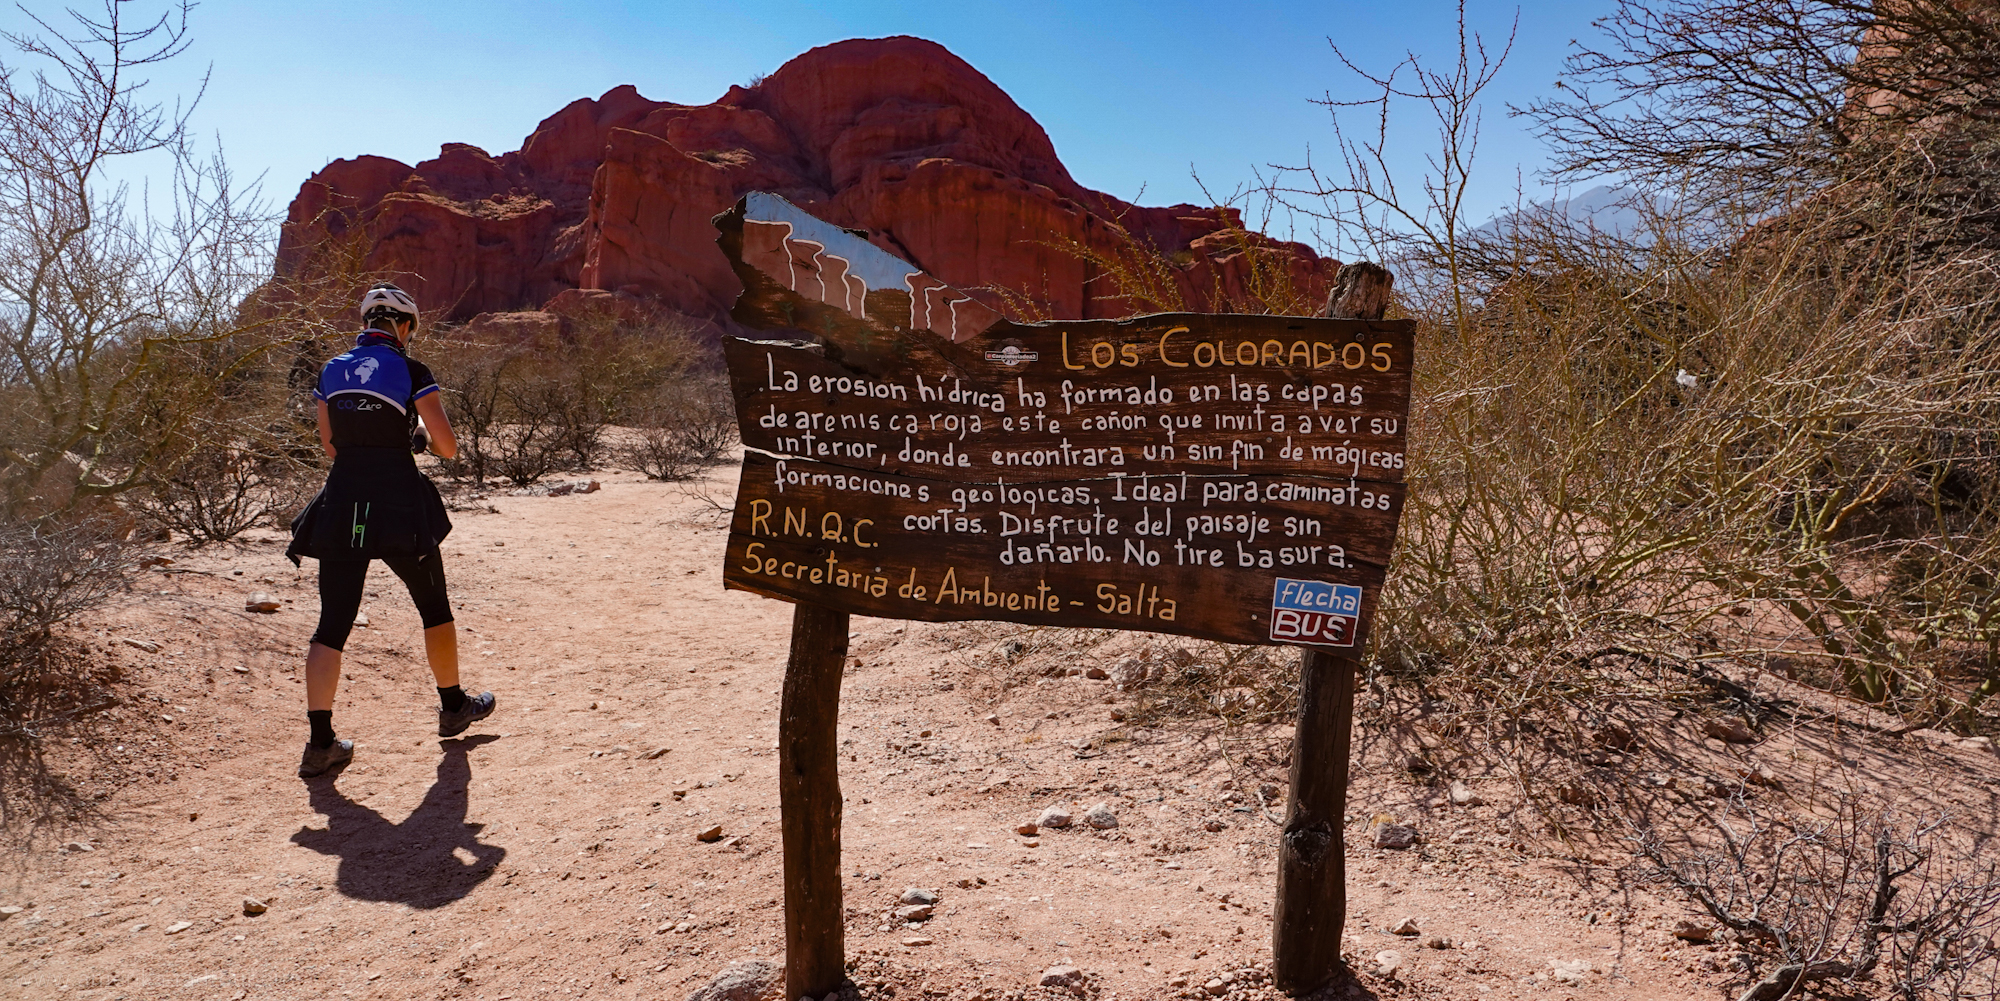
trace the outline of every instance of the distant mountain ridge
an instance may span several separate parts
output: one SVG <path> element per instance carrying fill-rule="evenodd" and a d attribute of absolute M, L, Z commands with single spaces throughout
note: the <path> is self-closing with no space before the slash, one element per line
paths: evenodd
<path fill-rule="evenodd" d="M 1523 219 L 1540 218 L 1585 230 L 1592 230 L 1619 239 L 1633 239 L 1648 243 L 1646 232 L 1647 216 L 1636 203 L 1647 196 L 1632 188 L 1619 185 L 1597 185 L 1577 194 L 1557 197 L 1532 204 L 1526 208 L 1501 213 L 1475 229 L 1474 233 L 1491 236 L 1503 234 Z"/>
<path fill-rule="evenodd" d="M 295 270 L 327 238 L 360 237 L 368 270 L 389 273 L 446 321 L 559 305 L 591 290 L 628 296 L 696 317 L 721 318 L 740 291 L 708 220 L 749 190 L 768 190 L 837 225 L 864 231 L 872 242 L 962 290 L 998 287 L 1026 297 L 1056 319 L 1120 316 L 1132 311 L 1071 246 L 1110 252 L 1134 238 L 1177 260 L 1177 279 L 1190 303 L 1204 309 L 1212 289 L 1243 285 L 1242 239 L 1222 232 L 1242 224 L 1234 212 L 1193 206 L 1139 207 L 1082 186 L 1069 175 L 1041 126 L 985 76 L 936 43 L 908 37 L 837 42 L 799 55 L 751 87 L 737 86 L 711 105 L 651 101 L 629 85 L 571 104 L 541 123 L 518 150 L 495 156 L 472 145 L 445 143 L 438 157 L 412 166 L 374 155 L 334 161 L 306 181 L 290 206 L 277 260 L 280 274 Z M 1300 281 L 1324 284 L 1338 266 L 1304 245 L 1261 240 Z"/>

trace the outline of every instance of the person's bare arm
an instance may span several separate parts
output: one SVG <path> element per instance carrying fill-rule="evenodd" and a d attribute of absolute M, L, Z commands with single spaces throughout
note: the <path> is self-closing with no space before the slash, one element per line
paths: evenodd
<path fill-rule="evenodd" d="M 457 449 L 455 436 L 442 404 L 442 393 L 432 393 L 416 401 L 416 408 L 429 437 L 429 450 L 434 454 L 447 459 L 455 456 Z"/>
<path fill-rule="evenodd" d="M 331 459 L 336 457 L 336 449 L 332 442 L 328 403 L 323 399 L 317 401 L 316 411 L 318 432 L 324 453 Z"/>

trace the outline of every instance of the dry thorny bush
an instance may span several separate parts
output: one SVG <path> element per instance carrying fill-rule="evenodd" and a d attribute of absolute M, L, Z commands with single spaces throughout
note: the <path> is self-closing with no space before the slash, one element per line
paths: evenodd
<path fill-rule="evenodd" d="M 45 752 L 57 738 L 69 737 L 78 753 L 93 760 L 86 782 L 114 781 L 122 767 L 100 713 L 118 702 L 113 690 L 120 671 L 114 662 L 94 654 L 85 641 L 60 627 L 110 601 L 126 588 L 143 549 L 124 540 L 124 524 L 82 518 L 72 523 L 0 523 L 0 830 L 71 821 L 92 809 L 95 801 L 76 781 L 46 764 Z"/>
<path fill-rule="evenodd" d="M 1878 116 L 1865 126 L 1869 149 L 1849 155 L 1813 144 L 1792 167 L 1743 161 L 1700 177 L 1699 199 L 1658 187 L 1637 189 L 1626 207 L 1638 224 L 1616 233 L 1553 212 L 1526 210 L 1474 231 L 1464 213 L 1481 93 L 1503 63 L 1468 34 L 1457 65 L 1435 72 L 1413 57 L 1396 73 L 1364 76 L 1380 89 L 1380 131 L 1339 142 L 1346 177 L 1330 181 L 1312 166 L 1278 172 L 1261 196 L 1331 225 L 1399 271 L 1394 313 L 1417 324 L 1408 493 L 1397 551 L 1365 658 L 1362 726 L 1401 733 L 1413 774 L 1498 767 L 1560 838 L 1599 828 L 1631 803 L 1602 788 L 1637 781 L 1619 748 L 1649 727 L 1664 745 L 1676 719 L 1810 722 L 1825 712 L 1771 697 L 1741 679 L 1766 670 L 1902 716 L 1892 733 L 1927 726 L 1971 734 L 2000 732 L 1989 698 L 2000 691 L 2000 356 L 1999 259 L 1986 252 L 1990 215 L 1965 182 L 1991 165 L 1979 132 L 1939 126 L 1984 118 L 1959 105 Z M 1293 704 L 1297 660 L 1205 644 L 1180 644 L 1186 652 L 1138 700 L 1135 716 L 1162 725 L 1196 720 L 1268 733 Z M 1923 854 L 1902 900 L 1978 889 L 1965 855 L 1938 851 L 1990 835 L 1991 816 L 1864 838 L 1850 816 L 1847 855 Z M 1150 309 L 1185 303 L 1186 265 L 1135 242 L 1126 255 L 1087 254 L 1114 292 Z M 1443 141 L 1430 175 L 1398 189 L 1387 150 L 1389 106 L 1400 101 L 1428 109 Z M 1905 20 L 1937 19 L 1940 33 L 1889 51 L 1918 54 L 1870 76 L 1879 86 L 1936 69 L 1934 42 L 1999 35 L 1947 4 L 1923 0 Z M 1910 952 L 1885 932 L 1876 981 L 1922 997 L 1939 953 Z M 1874 5 L 1829 3 L 1829 38 L 1777 33 L 1836 62 Z M 1704 54 L 1752 75 L 1790 72 L 1765 51 L 1726 51 L 1764 37 L 1716 29 Z M 1747 18 L 1776 32 L 1787 8 L 1695 0 L 1657 9 L 1714 11 L 1691 31 Z M 1104 638 L 1049 633 L 1012 641 L 1093 651 Z M 1815 804 L 1791 803 L 1798 815 L 1769 822 L 1820 831 Z M 1844 962 L 1860 964 L 1867 928 L 1850 921 Z M 1663 49 L 1619 72 L 1663 72 L 1675 56 Z M 1274 282 L 1262 306 L 1308 312 Z M 1624 4 L 1625 23 L 1651 23 L 1646 3 Z M 1981 88 L 1918 88 L 1922 97 L 1988 93 Z M 1924 123 L 1922 136 L 1892 135 L 1895 120 Z M 1846 89 L 1850 73 L 1797 85 Z M 1588 147 L 1571 145 L 1571 161 L 1589 167 Z M 1671 36 L 1620 38 L 1639 49 Z M 1779 878 L 1766 857 L 1757 879 Z"/>
<path fill-rule="evenodd" d="M 1869 808 L 1845 796 L 1823 815 L 1802 818 L 1775 813 L 1740 795 L 1701 812 L 1701 823 L 1639 826 L 1631 837 L 1658 879 L 1687 894 L 1716 926 L 1733 931 L 1743 968 L 1754 977 L 1741 1001 L 1776 1001 L 1829 981 L 1849 989 L 1871 983 L 1906 999 L 1991 997 L 2000 992 L 2000 866 L 1994 857 L 1991 832 L 1970 833 L 1952 825 L 1946 815 L 1916 816 Z"/>
<path fill-rule="evenodd" d="M 671 318 L 636 324 L 605 315 L 578 317 L 561 330 L 517 341 L 477 340 L 459 330 L 432 340 L 424 354 L 450 397 L 453 426 L 460 439 L 460 455 L 444 464 L 447 472 L 479 486 L 494 475 L 522 487 L 561 470 L 588 470 L 614 458 L 657 479 L 681 479 L 719 460 L 734 442 L 734 418 L 708 352 L 687 323 Z"/>

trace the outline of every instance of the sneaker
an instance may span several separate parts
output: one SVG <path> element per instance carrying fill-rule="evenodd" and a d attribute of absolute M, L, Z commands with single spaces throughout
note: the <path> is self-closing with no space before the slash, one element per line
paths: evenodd
<path fill-rule="evenodd" d="M 309 743 L 305 747 L 298 773 L 300 778 L 313 778 L 324 774 L 348 762 L 353 756 L 354 741 L 347 739 L 337 739 L 327 747 L 316 747 Z"/>
<path fill-rule="evenodd" d="M 483 692 L 476 695 L 468 695 L 461 709 L 454 711 L 440 710 L 438 716 L 438 736 L 443 737 L 453 737 L 465 731 L 470 725 L 491 715 L 496 708 L 496 699 L 492 692 Z"/>

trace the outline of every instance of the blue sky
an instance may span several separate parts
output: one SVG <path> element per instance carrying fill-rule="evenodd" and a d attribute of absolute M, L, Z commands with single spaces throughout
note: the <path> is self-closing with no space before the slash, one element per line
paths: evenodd
<path fill-rule="evenodd" d="M 391 5 L 330 2 L 305 5 L 206 0 L 193 13 L 194 46 L 181 64 L 153 75 L 160 91 L 187 88 L 203 68 L 213 73 L 195 122 L 222 142 L 240 176 L 263 176 L 265 195 L 282 205 L 310 173 L 334 158 L 373 153 L 413 162 L 433 156 L 444 141 L 469 142 L 497 153 L 516 148 L 538 121 L 571 101 L 629 82 L 650 98 L 700 104 L 814 46 L 850 37 L 913 34 L 942 43 L 994 80 L 1045 127 L 1074 176 L 1092 188 L 1154 204 L 1204 200 L 1191 171 L 1220 194 L 1249 179 L 1252 165 L 1301 162 L 1311 146 L 1321 158 L 1332 149 L 1326 112 L 1309 101 L 1327 92 L 1350 98 L 1366 91 L 1328 51 L 1329 35 L 1370 68 L 1388 68 L 1408 49 L 1443 65 L 1456 53 L 1455 5 L 1424 0 L 1389 3 L 1067 3 L 1032 0 L 983 5 L 895 0 L 795 4 L 774 2 L 549 4 L 407 0 Z M 1569 44 L 1610 8 L 1609 0 L 1559 0 L 1526 7 L 1473 3 L 1469 22 L 1497 45 L 1520 14 L 1515 49 L 1488 102 L 1473 213 L 1475 221 L 1514 204 L 1518 180 L 1531 196 L 1543 195 L 1541 144 L 1502 107 L 1548 93 Z M 1433 143 L 1429 123 L 1410 116 L 1399 130 L 1399 165 L 1414 172 Z M 16 28 L 21 15 L 7 12 L 0 27 Z"/>

